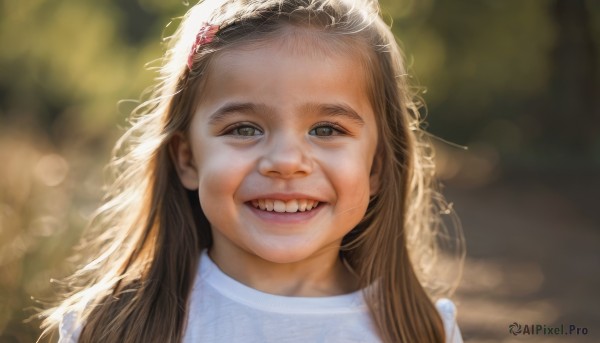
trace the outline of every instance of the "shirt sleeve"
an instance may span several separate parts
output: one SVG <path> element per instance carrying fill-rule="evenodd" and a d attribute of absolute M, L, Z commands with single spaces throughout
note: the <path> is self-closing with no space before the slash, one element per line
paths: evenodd
<path fill-rule="evenodd" d="M 446 337 L 446 343 L 464 343 L 458 326 L 456 320 L 456 307 L 452 301 L 446 298 L 442 298 L 437 301 L 435 305 L 442 319 L 445 331 Z"/>
<path fill-rule="evenodd" d="M 81 326 L 77 322 L 77 316 L 75 312 L 68 312 L 62 319 L 59 325 L 59 338 L 58 343 L 77 343 L 79 336 L 81 332 Z"/>

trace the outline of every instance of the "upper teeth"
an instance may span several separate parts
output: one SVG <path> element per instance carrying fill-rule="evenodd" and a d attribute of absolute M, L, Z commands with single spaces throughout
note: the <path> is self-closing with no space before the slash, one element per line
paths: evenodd
<path fill-rule="evenodd" d="M 310 210 L 316 207 L 319 203 L 318 201 L 305 199 L 295 199 L 286 201 L 269 199 L 259 199 L 250 201 L 255 208 L 259 208 L 262 210 L 280 212 L 280 213 L 287 212 L 296 212 L 300 211 L 302 212 Z"/>

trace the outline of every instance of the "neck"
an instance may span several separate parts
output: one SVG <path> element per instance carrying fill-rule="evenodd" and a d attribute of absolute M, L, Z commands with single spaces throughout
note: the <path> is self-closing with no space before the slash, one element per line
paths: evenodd
<path fill-rule="evenodd" d="M 262 259 L 258 256 L 242 251 L 227 251 L 226 247 L 215 246 L 209 250 L 209 256 L 224 273 L 247 286 L 266 293 L 285 296 L 308 297 L 319 297 L 346 294 L 358 290 L 359 286 L 358 279 L 354 274 L 343 262 L 338 254 L 339 248 L 339 243 L 336 248 L 328 249 L 301 261 L 289 263 L 276 263 Z"/>

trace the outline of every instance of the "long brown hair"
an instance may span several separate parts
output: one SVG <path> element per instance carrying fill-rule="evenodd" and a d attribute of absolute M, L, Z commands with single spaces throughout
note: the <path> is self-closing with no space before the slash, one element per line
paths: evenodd
<path fill-rule="evenodd" d="M 86 249 L 99 252 L 66 282 L 70 295 L 56 307 L 45 311 L 45 333 L 51 331 L 66 313 L 75 313 L 82 330 L 78 341 L 139 342 L 181 342 L 186 325 L 188 305 L 200 252 L 212 245 L 210 226 L 201 210 L 197 194 L 186 190 L 179 181 L 170 152 L 170 143 L 175 134 L 187 131 L 210 64 L 223 51 L 248 42 L 260 42 L 276 36 L 288 25 L 314 28 L 316 37 L 327 41 L 333 49 L 345 50 L 360 59 L 367 77 L 370 100 L 377 117 L 381 188 L 371 200 L 364 220 L 344 238 L 340 254 L 358 274 L 379 335 L 386 342 L 443 342 L 445 337 L 442 322 L 431 299 L 440 294 L 431 272 L 438 253 L 436 246 L 441 230 L 440 210 L 444 208 L 443 200 L 433 188 L 432 150 L 421 127 L 419 112 L 408 82 L 401 52 L 389 28 L 380 17 L 377 2 L 336 0 L 207 0 L 191 8 L 170 41 L 154 94 L 132 114 L 132 126 L 117 143 L 112 164 L 116 176 L 104 204 L 93 219 Z M 203 46 L 194 56 L 191 70 L 186 64 L 190 49 L 202 23 L 216 23 L 221 27 L 213 41 Z"/>

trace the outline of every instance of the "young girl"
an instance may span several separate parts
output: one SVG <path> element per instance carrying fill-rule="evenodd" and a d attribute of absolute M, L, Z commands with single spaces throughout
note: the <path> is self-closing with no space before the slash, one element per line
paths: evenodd
<path fill-rule="evenodd" d="M 97 230 L 92 245 L 100 253 L 72 277 L 70 295 L 61 305 L 46 312 L 46 333 L 59 326 L 60 342 L 462 342 L 452 302 L 443 298 L 434 304 L 436 275 L 431 275 L 440 223 L 439 196 L 431 189 L 433 170 L 431 151 L 420 129 L 418 112 L 407 85 L 400 51 L 388 26 L 379 17 L 377 4 L 369 1 L 325 0 L 207 0 L 191 8 L 172 39 L 154 96 L 135 113 L 132 127 L 119 142 L 122 151 L 114 161 L 118 175 L 106 202 L 92 223 Z"/>

